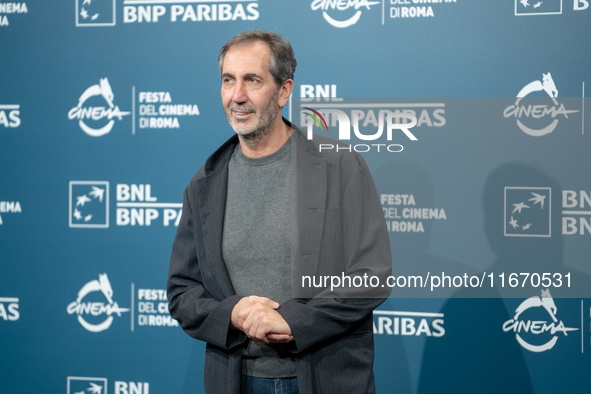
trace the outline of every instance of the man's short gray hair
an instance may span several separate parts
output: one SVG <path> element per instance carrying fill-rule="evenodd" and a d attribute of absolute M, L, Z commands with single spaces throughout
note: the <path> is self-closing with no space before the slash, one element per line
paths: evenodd
<path fill-rule="evenodd" d="M 273 32 L 260 30 L 250 30 L 238 34 L 222 47 L 218 59 L 220 73 L 222 73 L 224 60 L 226 54 L 231 47 L 235 45 L 244 45 L 259 41 L 265 42 L 269 47 L 271 51 L 271 59 L 268 66 L 269 71 L 272 75 L 276 83 L 277 87 L 281 86 L 287 79 L 294 79 L 294 75 L 297 64 L 291 44 L 287 40 L 283 39 L 281 35 Z"/>

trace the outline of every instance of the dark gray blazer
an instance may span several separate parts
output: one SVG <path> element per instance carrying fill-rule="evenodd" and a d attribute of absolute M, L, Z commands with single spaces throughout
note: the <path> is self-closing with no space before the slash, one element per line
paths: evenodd
<path fill-rule="evenodd" d="M 207 342 L 205 362 L 205 392 L 212 394 L 240 394 L 242 350 L 249 340 L 243 332 L 230 329 L 231 311 L 242 296 L 236 295 L 222 257 L 222 237 L 227 181 L 228 163 L 239 138 L 234 135 L 210 157 L 185 189 L 182 215 L 173 246 L 167 288 L 170 313 L 190 336 Z M 308 141 L 302 131 L 293 127 L 292 157 L 296 161 L 297 204 L 296 208 L 298 234 L 294 256 L 298 267 L 305 267 L 305 273 L 327 273 L 326 267 L 343 267 L 342 273 L 377 275 L 384 281 L 391 273 L 391 254 L 386 225 L 375 186 L 364 160 L 354 152 L 327 150 L 319 152 L 318 143 L 341 144 L 336 141 L 317 136 Z M 279 307 L 278 311 L 290 326 L 294 337 L 296 367 L 300 394 L 321 393 L 375 393 L 373 373 L 374 354 L 372 312 L 384 299 L 375 298 L 292 298 Z M 388 297 L 387 290 L 380 295 Z"/>

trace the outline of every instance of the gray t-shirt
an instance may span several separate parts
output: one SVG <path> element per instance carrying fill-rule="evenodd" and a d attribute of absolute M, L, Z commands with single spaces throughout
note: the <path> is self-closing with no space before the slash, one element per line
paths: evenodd
<path fill-rule="evenodd" d="M 227 191 L 222 248 L 222 253 L 236 294 L 244 296 L 256 295 L 266 297 L 281 304 L 291 298 L 291 236 L 292 220 L 291 177 L 291 138 L 279 150 L 268 156 L 254 159 L 245 156 L 238 144 L 229 162 Z M 296 377 L 295 362 L 285 351 L 289 345 L 265 345 L 251 341 L 243 353 L 242 374 L 267 378 Z"/>

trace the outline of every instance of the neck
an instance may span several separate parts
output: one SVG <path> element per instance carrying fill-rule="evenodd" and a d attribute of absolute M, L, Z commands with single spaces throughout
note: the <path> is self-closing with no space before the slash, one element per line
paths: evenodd
<path fill-rule="evenodd" d="M 281 114 L 278 114 L 273 124 L 272 129 L 264 139 L 255 142 L 251 141 L 246 141 L 243 137 L 239 136 L 239 139 L 242 151 L 244 155 L 250 158 L 258 158 L 268 156 L 279 150 L 290 137 L 292 132 L 291 128 L 285 123 L 284 124 Z"/>

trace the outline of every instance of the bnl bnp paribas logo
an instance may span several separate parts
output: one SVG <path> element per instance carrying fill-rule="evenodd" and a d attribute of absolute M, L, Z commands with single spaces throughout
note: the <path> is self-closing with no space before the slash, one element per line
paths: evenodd
<path fill-rule="evenodd" d="M 551 237 L 551 204 L 552 198 L 551 187 L 504 187 L 504 235 L 508 237 Z M 591 215 L 591 191 L 579 190 L 562 190 L 562 197 L 561 228 L 562 235 L 575 236 L 591 235 L 591 218 L 585 218 Z"/>
<path fill-rule="evenodd" d="M 67 394 L 108 394 L 108 382 L 107 378 L 91 377 L 67 376 Z M 137 382 L 115 381 L 112 388 L 114 394 L 149 394 L 149 382 Z"/>
<path fill-rule="evenodd" d="M 71 181 L 69 187 L 69 227 L 88 228 L 109 228 L 109 183 L 105 181 Z"/>
<path fill-rule="evenodd" d="M 127 24 L 132 23 L 157 23 L 162 21 L 177 22 L 206 22 L 217 21 L 224 22 L 257 20 L 260 14 L 258 8 L 258 0 L 182 0 L 178 1 L 168 0 L 122 0 L 118 3 L 123 4 L 122 13 L 122 22 Z M 116 0 L 75 0 L 76 4 L 76 27 L 99 26 L 116 26 Z"/>
<path fill-rule="evenodd" d="M 68 376 L 67 381 L 67 394 L 107 394 L 107 378 L 89 377 L 84 377 Z"/>
<path fill-rule="evenodd" d="M 152 184 L 117 184 L 115 188 L 116 194 L 116 218 L 115 222 L 117 226 L 150 226 L 161 218 L 161 222 L 164 227 L 171 225 L 178 226 L 182 211 L 182 203 L 169 203 L 159 202 L 157 197 L 152 194 Z M 69 181 L 69 228 L 109 228 L 109 181 Z"/>
<path fill-rule="evenodd" d="M 0 104 L 0 125 L 4 128 L 15 128 L 19 127 L 21 123 L 20 114 L 20 104 Z"/>
<path fill-rule="evenodd" d="M 0 320 L 5 321 L 16 321 L 20 318 L 19 305 L 19 298 L 15 297 L 0 297 Z"/>
<path fill-rule="evenodd" d="M 505 187 L 504 192 L 504 235 L 511 237 L 551 237 L 551 188 L 545 187 Z"/>
<path fill-rule="evenodd" d="M 563 13 L 563 0 L 515 0 L 515 16 L 542 15 L 559 15 Z M 572 0 L 573 7 L 573 11 L 580 11 L 587 10 L 590 4 L 588 0 Z"/>
<path fill-rule="evenodd" d="M 439 338 L 445 336 L 444 319 L 444 313 L 419 312 L 374 310 L 373 315 L 373 331 L 374 335 L 391 335 L 414 336 L 423 336 Z"/>
<path fill-rule="evenodd" d="M 505 108 L 503 114 L 505 118 L 515 118 L 517 126 L 525 133 L 531 136 L 536 137 L 544 136 L 553 132 L 557 127 L 560 119 L 568 119 L 569 115 L 580 111 L 566 109 L 564 103 L 560 103 L 557 99 L 558 95 L 558 91 L 551 74 L 549 72 L 542 75 L 542 80 L 536 80 L 529 83 L 521 89 L 517 95 L 515 103 Z M 542 96 L 547 95 L 543 100 L 533 97 L 526 99 L 525 98 L 537 92 L 541 92 Z"/>
<path fill-rule="evenodd" d="M 566 327 L 564 323 L 556 317 L 558 309 L 548 289 L 541 289 L 541 296 L 533 296 L 525 300 L 516 308 L 514 317 L 506 321 L 502 326 L 504 332 L 514 332 L 517 341 L 523 348 L 533 352 L 543 352 L 552 349 L 556 344 L 559 337 L 567 337 L 569 332 L 579 330 L 579 328 Z"/>
<path fill-rule="evenodd" d="M 528 15 L 543 15 L 562 14 L 562 0 L 515 0 L 515 16 Z"/>
<path fill-rule="evenodd" d="M 76 4 L 76 26 L 80 27 L 89 26 L 114 26 L 116 22 L 116 15 L 115 0 L 75 0 Z"/>
<path fill-rule="evenodd" d="M 68 119 L 73 120 L 78 120 L 78 127 L 88 135 L 94 137 L 99 137 L 108 134 L 113 128 L 116 121 L 122 121 L 124 116 L 128 116 L 132 112 L 126 111 L 121 111 L 118 106 L 114 104 L 114 94 L 110 84 L 107 78 L 101 78 L 99 83 L 91 86 L 85 90 L 79 98 L 77 105 L 68 111 Z"/>
<path fill-rule="evenodd" d="M 129 308 L 121 308 L 116 301 L 113 300 L 113 289 L 106 273 L 99 274 L 99 278 L 88 282 L 79 290 L 75 301 L 71 302 L 67 307 L 67 313 L 71 315 L 75 314 L 79 323 L 87 330 L 94 333 L 105 331 L 112 325 L 115 316 L 121 317 L 123 312 L 129 312 Z"/>

